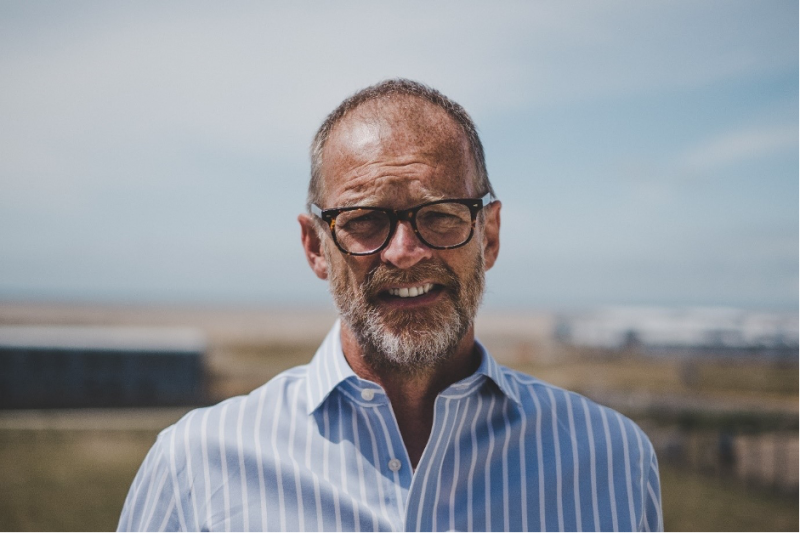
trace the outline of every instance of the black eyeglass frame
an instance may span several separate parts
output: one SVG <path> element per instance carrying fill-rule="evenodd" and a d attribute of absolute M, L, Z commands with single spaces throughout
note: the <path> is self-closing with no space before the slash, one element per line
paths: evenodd
<path fill-rule="evenodd" d="M 478 213 L 483 209 L 497 200 L 490 192 L 479 198 L 444 199 L 420 204 L 410 208 L 398 210 L 368 206 L 354 206 L 326 209 L 322 209 L 314 203 L 310 207 L 312 213 L 321 219 L 329 226 L 333 240 L 339 250 L 346 255 L 359 256 L 371 255 L 382 251 L 390 242 L 400 221 L 408 221 L 417 237 L 425 245 L 433 249 L 442 250 L 458 248 L 467 244 L 473 237 Z M 433 245 L 426 241 L 418 229 L 416 223 L 416 216 L 419 210 L 426 207 L 444 203 L 456 203 L 461 204 L 469 208 L 471 217 L 471 225 L 470 232 L 463 242 L 449 246 L 439 246 Z M 340 213 L 359 209 L 383 212 L 388 216 L 390 223 L 389 231 L 383 244 L 371 252 L 352 252 L 344 249 L 338 241 L 336 236 L 335 225 L 336 218 Z"/>

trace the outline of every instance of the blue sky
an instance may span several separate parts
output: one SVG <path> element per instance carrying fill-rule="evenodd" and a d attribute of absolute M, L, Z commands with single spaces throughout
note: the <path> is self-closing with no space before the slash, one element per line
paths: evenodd
<path fill-rule="evenodd" d="M 705 305 L 796 311 L 798 303 L 798 5 L 795 1 L 543 2 L 41 2 L 3 1 L 0 8 L 0 299 L 283 305 L 329 305 L 326 285 L 314 277 L 303 260 L 296 215 L 303 209 L 308 172 L 307 147 L 319 123 L 346 95 L 384 78 L 406 77 L 429 83 L 465 106 L 479 126 L 492 182 L 504 203 L 501 256 L 488 277 L 487 307 L 558 309 L 616 305 Z"/>

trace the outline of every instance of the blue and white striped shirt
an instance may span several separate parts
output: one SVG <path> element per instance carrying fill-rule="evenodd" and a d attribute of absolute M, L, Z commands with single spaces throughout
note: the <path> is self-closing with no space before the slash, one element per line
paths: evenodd
<path fill-rule="evenodd" d="M 630 420 L 587 399 L 499 365 L 478 343 L 483 359 L 476 373 L 444 390 L 436 400 L 432 433 L 416 470 L 412 470 L 393 411 L 382 388 L 355 375 L 342 354 L 338 321 L 309 364 L 284 372 L 247 396 L 233 398 L 212 407 L 194 410 L 160 434 L 132 484 L 119 521 L 119 530 L 245 531 L 254 530 L 420 531 L 433 530 L 662 530 L 658 462 L 647 436 Z"/>

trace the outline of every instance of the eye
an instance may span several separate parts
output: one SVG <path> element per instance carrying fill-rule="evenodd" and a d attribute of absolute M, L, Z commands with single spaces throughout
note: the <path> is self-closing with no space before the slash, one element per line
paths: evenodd
<path fill-rule="evenodd" d="M 446 231 L 466 225 L 471 223 L 469 210 L 465 208 L 462 210 L 445 204 L 441 206 L 432 206 L 421 211 L 418 215 L 417 223 L 430 229 L 436 231 Z"/>
<path fill-rule="evenodd" d="M 386 214 L 380 211 L 362 210 L 355 210 L 353 211 L 345 212 L 339 215 L 336 226 L 339 231 L 354 235 L 366 235 L 383 230 L 387 226 L 389 222 Z"/>

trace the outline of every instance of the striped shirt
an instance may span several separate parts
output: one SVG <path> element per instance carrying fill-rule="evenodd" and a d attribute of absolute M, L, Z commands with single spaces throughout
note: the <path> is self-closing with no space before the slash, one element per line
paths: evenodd
<path fill-rule="evenodd" d="M 663 530 L 657 460 L 648 437 L 630 420 L 583 397 L 499 365 L 478 342 L 483 361 L 473 375 L 448 387 L 436 399 L 432 433 L 416 469 L 412 469 L 393 411 L 382 388 L 355 375 L 343 356 L 338 321 L 309 364 L 286 371 L 246 396 L 230 399 L 212 407 L 194 410 L 160 434 L 134 480 L 120 517 L 119 530 L 245 531 L 254 530 L 420 531 L 437 530 Z"/>

